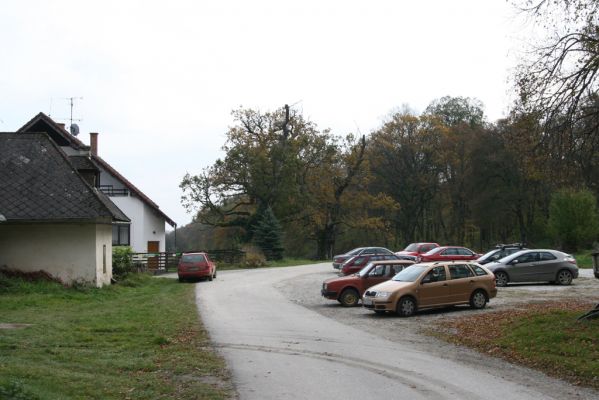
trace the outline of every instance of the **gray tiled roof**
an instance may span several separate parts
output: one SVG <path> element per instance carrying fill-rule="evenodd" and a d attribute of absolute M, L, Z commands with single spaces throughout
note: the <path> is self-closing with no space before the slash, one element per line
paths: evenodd
<path fill-rule="evenodd" d="M 70 162 L 74 166 L 76 170 L 88 170 L 99 171 L 98 167 L 95 165 L 89 156 L 77 155 L 73 155 L 68 157 Z"/>
<path fill-rule="evenodd" d="M 67 160 L 66 156 L 45 133 L 33 134 L 0 133 L 0 213 L 7 222 L 24 222 L 83 221 L 110 222 L 114 220 L 129 221 L 120 210 L 109 208 L 101 198 L 97 190 L 88 185 Z"/>

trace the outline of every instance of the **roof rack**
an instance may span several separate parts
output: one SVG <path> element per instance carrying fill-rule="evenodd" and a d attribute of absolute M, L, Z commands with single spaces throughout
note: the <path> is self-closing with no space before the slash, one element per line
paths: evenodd
<path fill-rule="evenodd" d="M 511 244 L 497 244 L 495 247 L 499 249 L 504 249 L 510 247 L 514 248 L 518 248 L 522 249 L 527 245 L 524 243 L 513 243 Z"/>

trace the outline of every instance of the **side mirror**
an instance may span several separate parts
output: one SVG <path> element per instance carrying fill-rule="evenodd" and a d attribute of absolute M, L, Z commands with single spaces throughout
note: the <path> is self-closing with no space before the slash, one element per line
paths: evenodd
<path fill-rule="evenodd" d="M 513 265 L 518 264 L 519 262 L 519 260 L 517 259 L 515 259 L 511 261 L 510 264 Z"/>

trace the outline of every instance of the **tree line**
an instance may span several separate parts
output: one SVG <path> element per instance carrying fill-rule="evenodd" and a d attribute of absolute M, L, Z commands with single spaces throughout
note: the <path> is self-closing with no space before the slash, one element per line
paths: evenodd
<path fill-rule="evenodd" d="M 179 247 L 204 248 L 231 248 L 254 242 L 274 259 L 283 254 L 324 259 L 355 246 L 378 244 L 397 250 L 412 241 L 427 241 L 470 246 L 480 251 L 500 242 L 521 241 L 535 247 L 552 246 L 571 251 L 592 244 L 599 232 L 596 200 L 599 193 L 599 100 L 596 77 L 599 66 L 599 25 L 597 21 L 597 1 L 523 2 L 523 11 L 544 22 L 556 13 L 561 19 L 544 43 L 533 45 L 532 58 L 521 61 L 513 83 L 518 97 L 506 119 L 487 121 L 481 101 L 466 97 L 444 97 L 433 101 L 421 114 L 405 107 L 389 116 L 378 129 L 366 135 L 334 135 L 289 106 L 267 112 L 241 108 L 233 111 L 234 125 L 226 132 L 225 156 L 196 175 L 187 174 L 181 183 L 183 205 L 196 215 L 194 226 L 179 231 Z"/>

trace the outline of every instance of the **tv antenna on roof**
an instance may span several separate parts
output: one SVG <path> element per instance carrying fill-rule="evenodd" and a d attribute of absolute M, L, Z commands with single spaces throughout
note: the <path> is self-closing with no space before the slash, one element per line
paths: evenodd
<path fill-rule="evenodd" d="M 75 101 L 76 100 L 83 100 L 83 97 L 67 97 L 63 99 L 70 101 L 69 102 L 70 104 L 70 114 L 69 123 L 70 121 L 69 129 L 70 133 L 74 136 L 77 136 L 79 133 L 79 129 L 78 125 L 73 123 L 74 121 L 79 123 L 82 119 L 74 119 L 73 116 L 73 109 Z"/>

